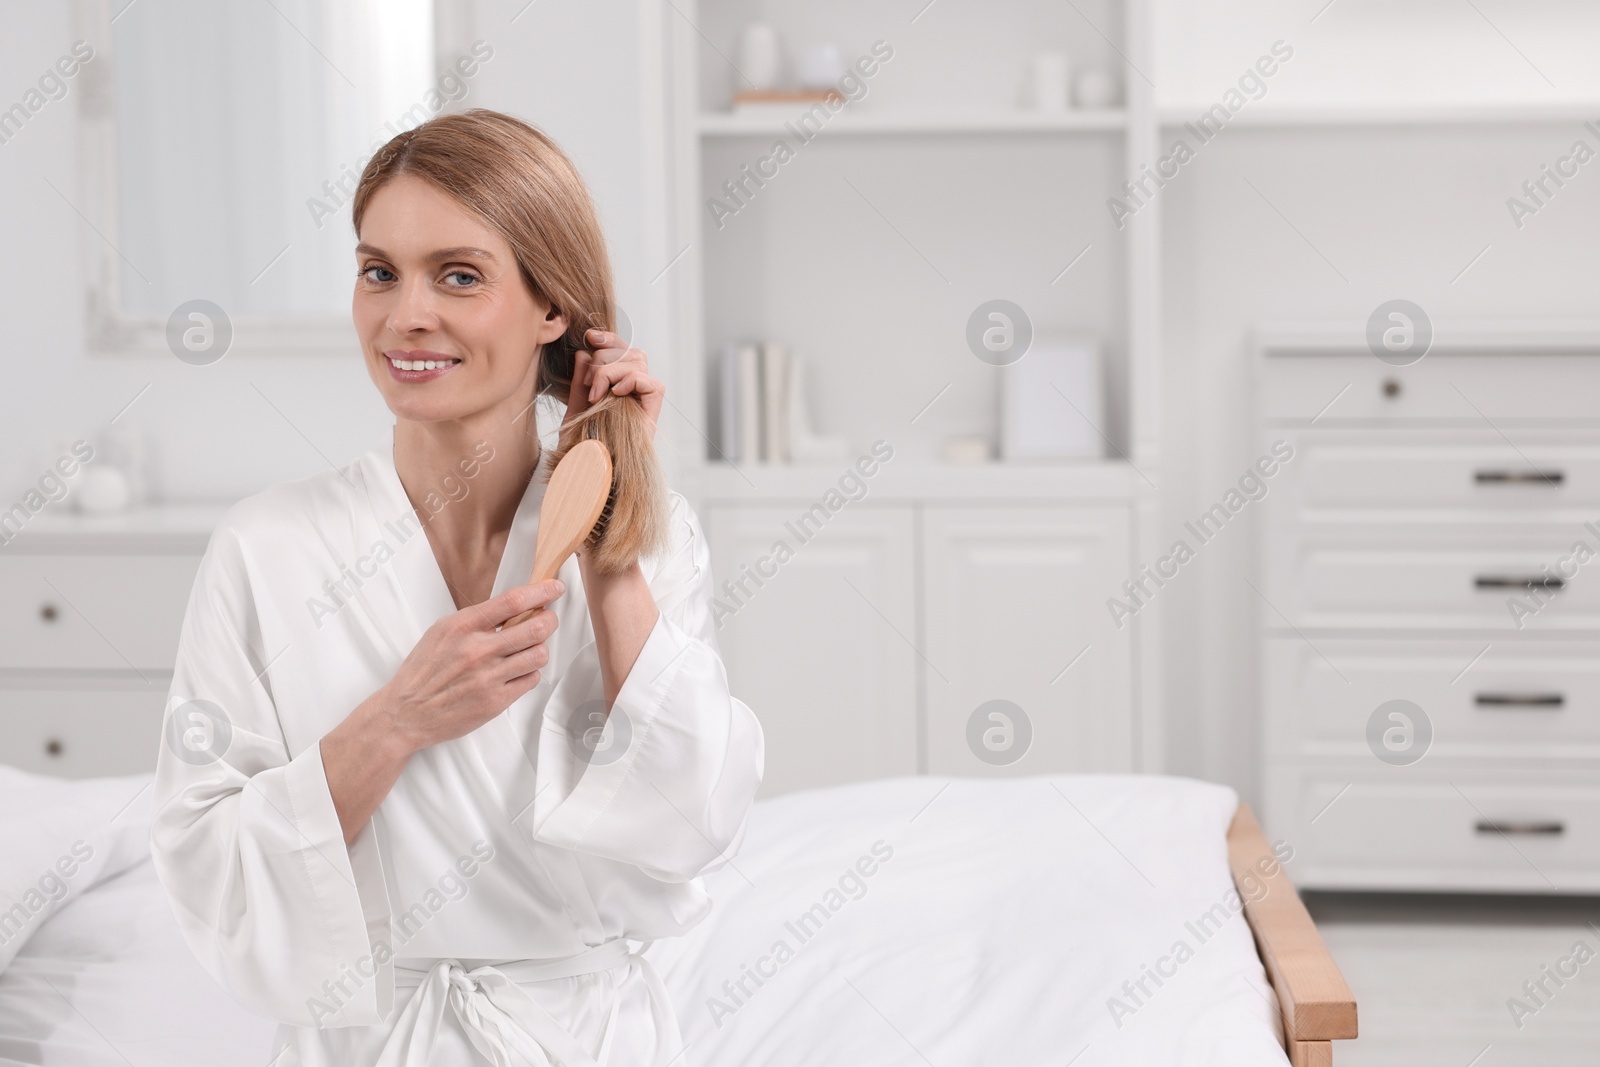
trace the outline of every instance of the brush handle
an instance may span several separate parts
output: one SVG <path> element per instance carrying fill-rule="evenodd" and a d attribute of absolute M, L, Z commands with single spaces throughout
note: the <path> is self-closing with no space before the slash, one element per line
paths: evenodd
<path fill-rule="evenodd" d="M 553 471 L 542 502 L 530 585 L 554 578 L 565 563 L 594 530 L 611 490 L 612 466 L 609 452 L 599 440 L 585 440 L 573 446 Z M 504 623 L 502 629 L 521 623 L 531 617 L 538 609 L 529 609 Z"/>
<path fill-rule="evenodd" d="M 560 568 L 575 550 L 569 550 L 563 557 L 542 563 L 537 556 L 538 549 L 543 547 L 541 543 L 536 549 L 536 561 L 528 585 L 555 578 Z M 540 609 L 534 608 L 520 613 L 502 624 L 501 629 L 507 629 L 529 619 Z"/>

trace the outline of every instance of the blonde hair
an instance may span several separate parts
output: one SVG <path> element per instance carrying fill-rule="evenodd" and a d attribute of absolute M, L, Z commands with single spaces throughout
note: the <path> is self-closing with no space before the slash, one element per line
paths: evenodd
<path fill-rule="evenodd" d="M 551 392 L 565 399 L 588 328 L 615 330 L 616 313 L 609 259 L 593 201 L 574 165 L 554 141 L 533 126 L 499 112 L 477 109 L 438 116 L 389 140 L 364 168 L 351 207 L 356 232 L 375 192 L 401 174 L 419 178 L 452 198 L 505 238 L 513 250 L 521 277 L 530 291 L 568 319 L 563 336 L 541 347 L 535 395 Z M 666 483 L 654 449 L 652 427 L 637 397 L 609 394 L 563 423 L 549 469 L 578 441 L 593 436 L 606 445 L 613 459 L 612 511 L 591 553 L 601 573 L 614 573 L 666 546 Z M 539 435 L 531 433 L 537 454 Z"/>

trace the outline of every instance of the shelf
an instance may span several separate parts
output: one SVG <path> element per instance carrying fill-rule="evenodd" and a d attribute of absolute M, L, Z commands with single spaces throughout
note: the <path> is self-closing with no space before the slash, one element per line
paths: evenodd
<path fill-rule="evenodd" d="M 112 549 L 121 552 L 187 552 L 196 548 L 204 549 L 215 526 L 230 505 L 226 502 L 158 503 L 115 513 L 89 514 L 62 509 L 49 509 L 33 517 L 6 547 L 12 553 L 49 552 L 94 552 Z"/>
<path fill-rule="evenodd" d="M 1283 106 L 1255 109 L 1247 107 L 1227 121 L 1226 125 L 1250 128 L 1316 128 L 1338 126 L 1356 127 L 1551 124 L 1583 124 L 1600 115 L 1600 103 L 1500 103 L 1443 102 L 1397 105 L 1370 103 Z M 1202 116 L 1210 104 L 1198 103 L 1191 105 L 1165 105 L 1160 108 L 1160 121 L 1164 129 L 1178 129 Z"/>
<path fill-rule="evenodd" d="M 1145 492 L 1153 492 L 1134 468 L 1122 460 L 1081 460 L 1046 464 L 1000 463 L 961 465 L 924 462 L 901 458 L 880 464 L 874 475 L 860 479 L 867 485 L 866 496 L 851 506 L 879 501 L 978 499 L 1053 502 L 1125 502 Z M 825 463 L 735 466 L 724 463 L 709 463 L 685 472 L 678 488 L 703 501 L 794 501 L 806 506 L 821 499 L 851 469 L 852 459 Z"/>
<path fill-rule="evenodd" d="M 1428 355 L 1485 354 L 1573 354 L 1592 355 L 1600 351 L 1600 319 L 1545 319 L 1525 320 L 1441 320 L 1433 323 L 1434 339 Z M 1273 355 L 1352 355 L 1370 359 L 1365 324 L 1358 321 L 1264 321 L 1258 325 L 1255 337 L 1258 348 Z"/>
<path fill-rule="evenodd" d="M 1091 133 L 1121 132 L 1127 125 L 1127 113 L 1117 108 L 1056 113 L 1006 112 L 961 112 L 957 111 L 840 113 L 823 123 L 817 133 L 848 135 L 986 134 L 1072 132 Z M 701 137 L 779 136 L 788 132 L 786 124 L 805 112 L 798 108 L 792 111 L 763 111 L 754 113 L 704 112 L 697 117 Z"/>

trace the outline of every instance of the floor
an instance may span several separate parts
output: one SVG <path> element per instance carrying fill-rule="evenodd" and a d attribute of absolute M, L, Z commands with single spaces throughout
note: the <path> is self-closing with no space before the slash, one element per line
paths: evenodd
<path fill-rule="evenodd" d="M 1600 1063 L 1600 898 L 1566 898 L 1307 893 L 1305 901 L 1357 999 L 1361 1038 L 1334 1045 L 1334 1067 L 1592 1067 Z"/>

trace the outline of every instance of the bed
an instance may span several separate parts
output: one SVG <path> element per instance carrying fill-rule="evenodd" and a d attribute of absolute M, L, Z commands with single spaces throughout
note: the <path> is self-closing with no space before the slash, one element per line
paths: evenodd
<path fill-rule="evenodd" d="M 1292 850 L 1268 843 L 1248 810 L 1226 787 L 1167 777 L 1054 775 L 994 780 L 907 777 L 797 793 L 757 802 L 741 853 L 707 878 L 716 906 L 690 934 L 647 949 L 677 1007 L 687 1048 L 684 1063 L 703 1067 L 833 1065 L 1059 1064 L 1075 1067 L 1169 1064 L 1239 1067 L 1330 1064 L 1333 1040 L 1356 1036 L 1355 1004 L 1291 884 Z M 0 767 L 0 908 L 0 1011 L 0 1064 L 162 1067 L 270 1063 L 277 1026 L 236 1006 L 192 958 L 178 933 L 147 856 L 149 775 L 68 782 Z"/>

